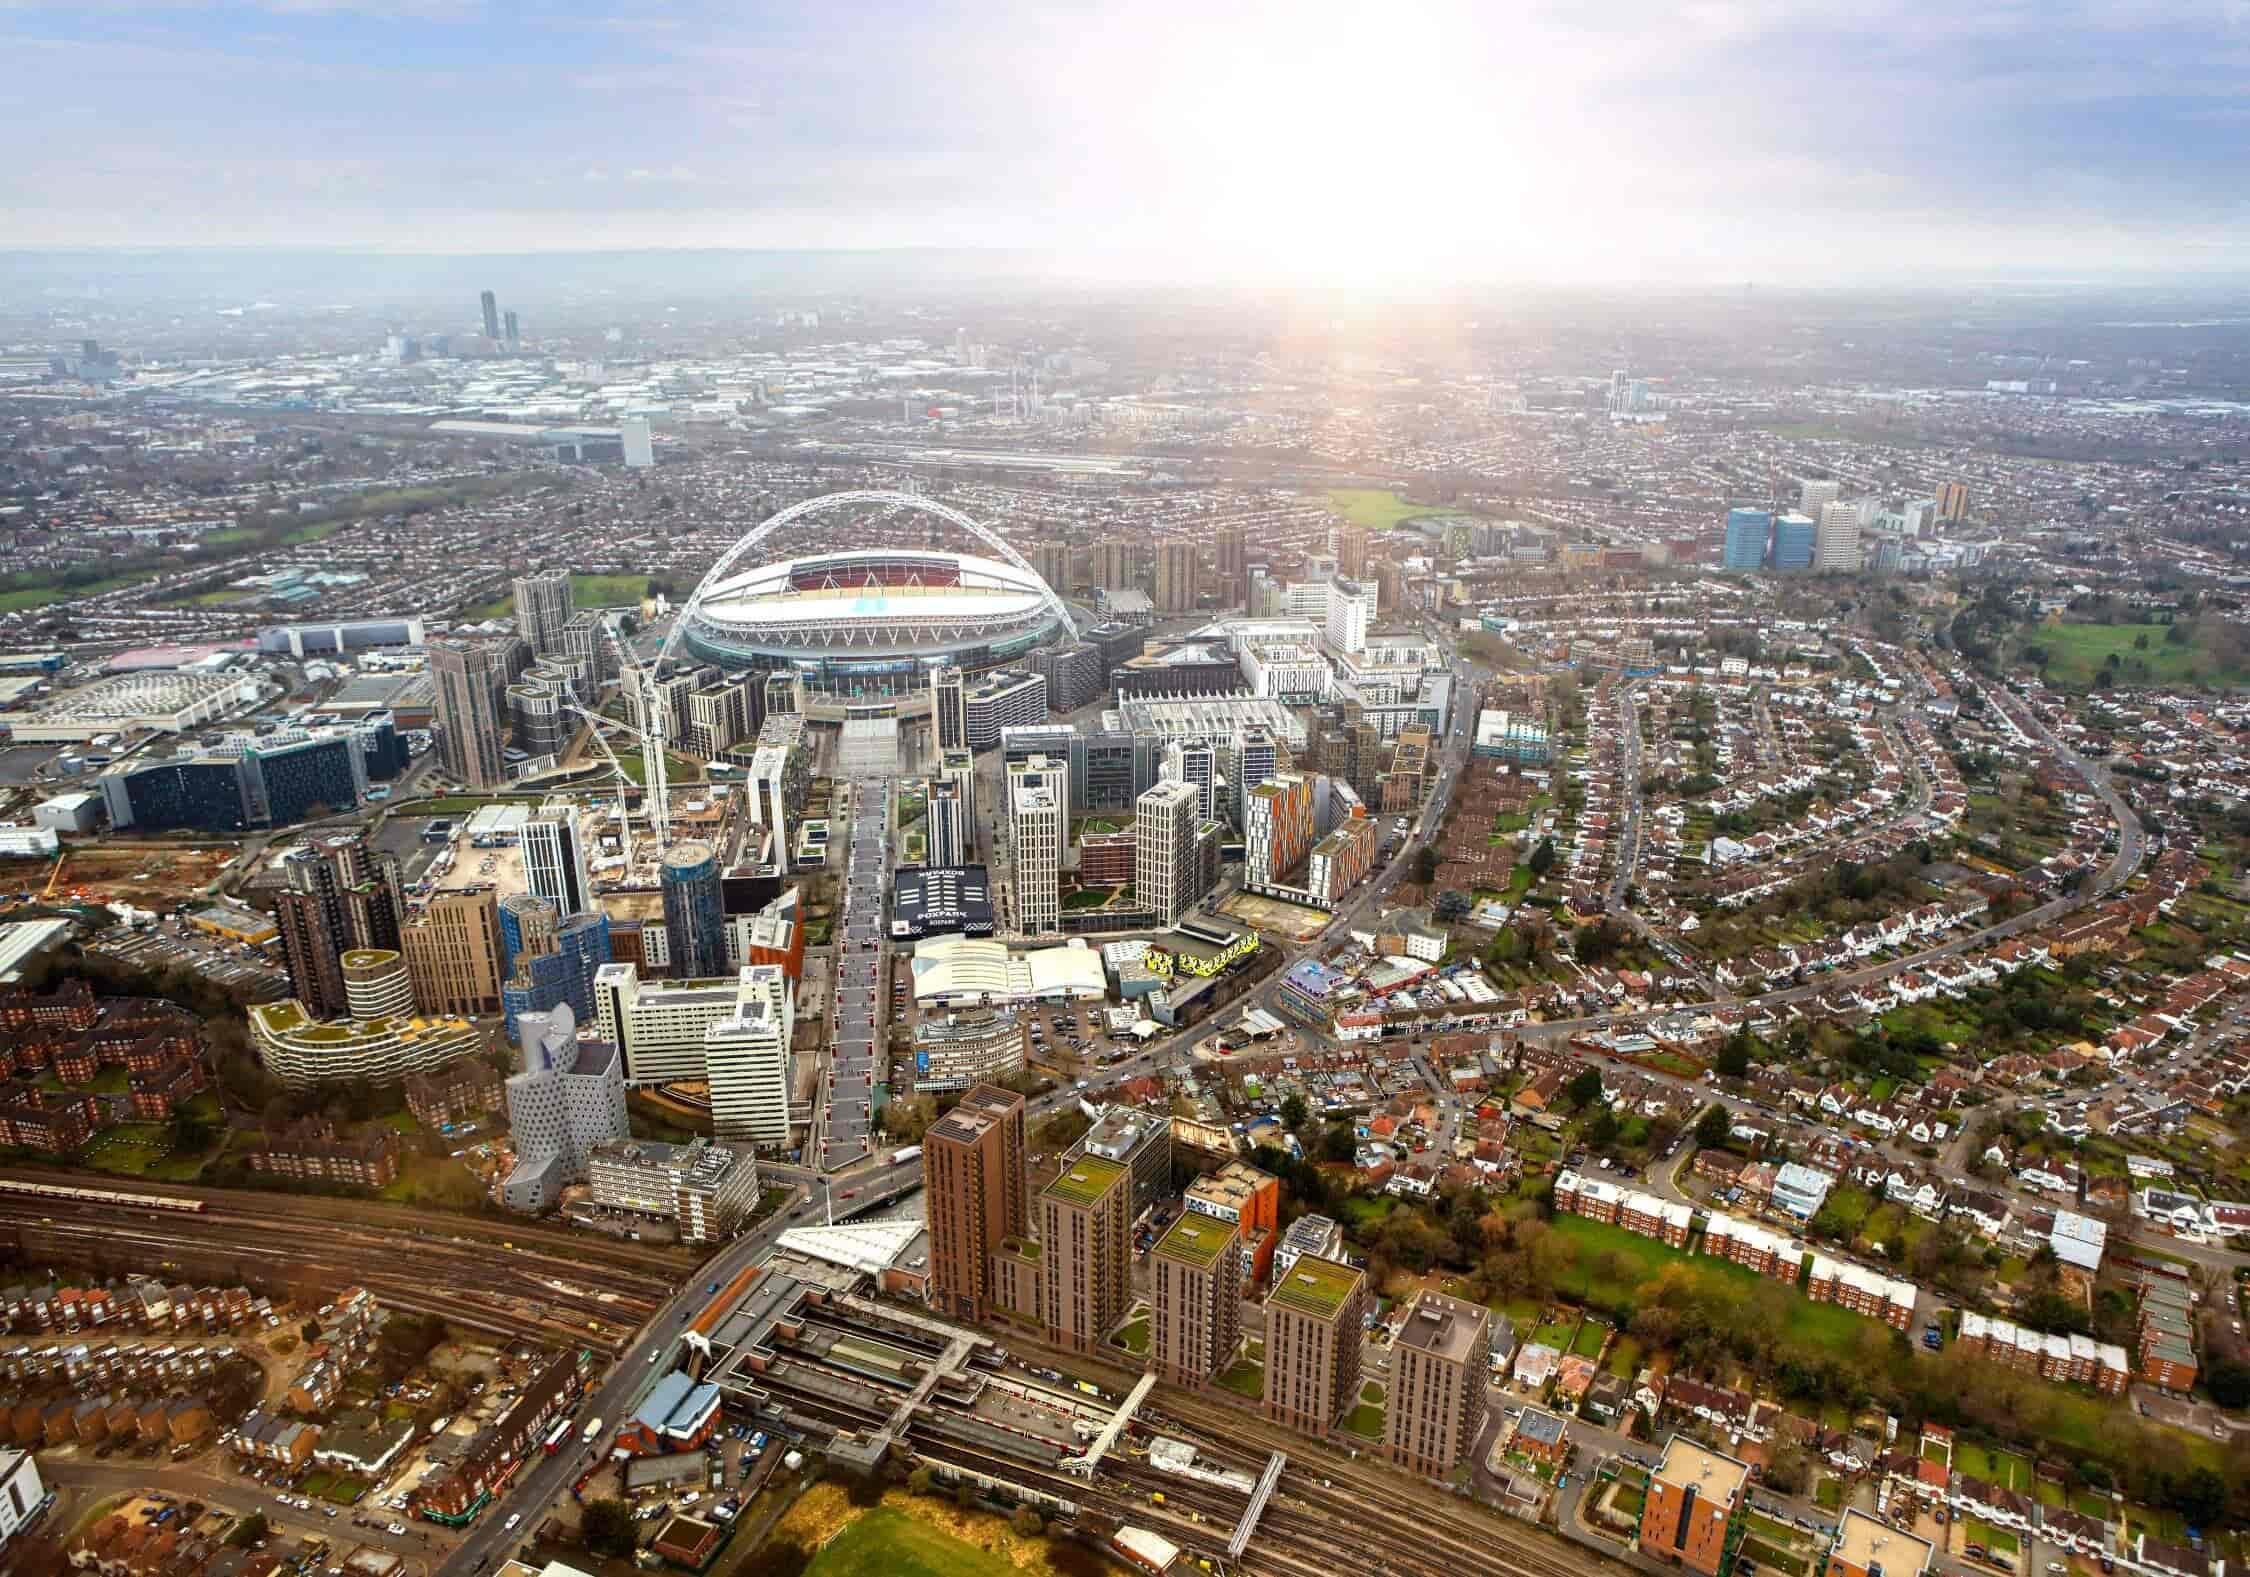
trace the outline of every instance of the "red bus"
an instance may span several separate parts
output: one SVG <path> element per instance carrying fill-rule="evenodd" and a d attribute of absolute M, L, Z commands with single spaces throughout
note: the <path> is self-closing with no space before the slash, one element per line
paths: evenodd
<path fill-rule="evenodd" d="M 552 1455 L 557 1453 L 572 1435 L 571 1422 L 566 1418 L 559 1421 L 544 1441 L 544 1449 L 547 1454 Z"/>

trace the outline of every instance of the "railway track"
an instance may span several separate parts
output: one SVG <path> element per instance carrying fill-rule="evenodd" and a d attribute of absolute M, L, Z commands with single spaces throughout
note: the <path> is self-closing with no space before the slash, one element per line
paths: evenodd
<path fill-rule="evenodd" d="M 121 1194 L 145 1193 L 202 1200 L 205 1215 L 288 1221 L 304 1225 L 365 1227 L 434 1238 L 463 1238 L 499 1249 L 512 1243 L 514 1252 L 542 1252 L 579 1267 L 641 1273 L 677 1283 L 702 1263 L 702 1257 L 689 1249 L 599 1237 L 536 1221 L 504 1221 L 470 1215 L 442 1214 L 371 1199 L 314 1198 L 259 1190 L 229 1189 L 190 1184 L 147 1184 L 105 1173 L 0 1166 L 0 1180 L 79 1183 Z"/>
<path fill-rule="evenodd" d="M 0 1195 L 0 1226 L 16 1232 L 24 1257 L 101 1266 L 125 1256 L 148 1268 L 191 1261 L 228 1267 L 250 1284 L 287 1290 L 360 1284 L 394 1307 L 429 1313 L 506 1335 L 576 1343 L 615 1353 L 661 1304 L 671 1287 L 651 1275 L 605 1272 L 591 1282 L 586 1267 L 541 1256 L 495 1254 L 482 1243 L 430 1239 L 328 1222 L 326 1231 L 311 1233 L 302 1217 L 213 1212 L 161 1216 L 132 1207 L 78 1204 L 61 1216 L 40 1213 L 57 1207 Z"/>
<path fill-rule="evenodd" d="M 1260 1528 L 1281 1508 L 1285 1523 L 1295 1508 L 1327 1530 L 1323 1549 L 1330 1571 L 1355 1548 L 1375 1547 L 1380 1571 L 1426 1571 L 1437 1577 L 1492 1573 L 1507 1577 L 1581 1577 L 1604 1560 L 1598 1554 L 1405 1473 L 1351 1456 L 1337 1445 L 1270 1425 L 1255 1410 L 1161 1383 L 1136 1419 L 1159 1431 L 1167 1419 L 1213 1461 L 1256 1474 L 1274 1449 L 1290 1458 Z M 1120 1396 L 1140 1379 L 1139 1372 L 1011 1334 L 1010 1348 L 1096 1381 Z M 1259 1539 L 1254 1538 L 1244 1560 L 1258 1556 Z"/>

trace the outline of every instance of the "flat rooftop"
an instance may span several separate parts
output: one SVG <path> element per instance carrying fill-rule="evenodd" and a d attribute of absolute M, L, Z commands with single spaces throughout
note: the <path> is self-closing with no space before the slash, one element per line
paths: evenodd
<path fill-rule="evenodd" d="M 1236 1235 L 1232 1227 L 1217 1219 L 1190 1211 L 1182 1213 L 1156 1246 L 1154 1253 L 1207 1269 L 1216 1261 Z"/>
<path fill-rule="evenodd" d="M 1088 1208 L 1106 1194 L 1128 1170 L 1122 1164 L 1091 1156 L 1082 1156 L 1043 1190 L 1043 1196 L 1077 1208 Z"/>
<path fill-rule="evenodd" d="M 1326 1320 L 1333 1319 L 1363 1279 L 1358 1270 L 1339 1262 L 1312 1256 L 1305 1256 L 1296 1260 L 1286 1275 L 1279 1279 L 1268 1299 L 1268 1303 Z"/>
<path fill-rule="evenodd" d="M 1745 1463 L 1724 1454 L 1706 1448 L 1684 1436 L 1675 1434 L 1668 1439 L 1655 1476 L 1677 1486 L 1694 1487 L 1701 1498 L 1729 1507 L 1738 1503 L 1750 1470 Z"/>
<path fill-rule="evenodd" d="M 1416 1348 L 1453 1364 L 1480 1361 L 1490 1314 L 1482 1306 L 1426 1290 L 1417 1299 L 1396 1339 L 1400 1346 Z"/>
<path fill-rule="evenodd" d="M 1879 1566 L 1885 1577 L 1914 1577 L 1928 1569 L 1935 1547 L 1928 1541 L 1886 1525 L 1857 1510 L 1845 1511 L 1831 1556 L 1860 1571 L 1870 1571 Z"/>

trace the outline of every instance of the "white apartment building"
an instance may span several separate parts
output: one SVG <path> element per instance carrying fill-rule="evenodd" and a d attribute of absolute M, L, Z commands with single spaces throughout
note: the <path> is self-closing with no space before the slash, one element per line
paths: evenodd
<path fill-rule="evenodd" d="M 1060 931 L 1059 879 L 1066 834 L 1067 786 L 1063 768 L 1042 755 L 1008 766 L 1008 798 L 1016 929 L 1026 935 L 1052 934 Z"/>
<path fill-rule="evenodd" d="M 640 979 L 637 967 L 629 963 L 601 965 L 594 976 L 596 1027 L 601 1038 L 618 1046 L 625 1057 L 625 1082 L 634 1085 L 706 1079 L 706 1033 L 712 1025 L 734 1014 L 740 995 L 739 981 L 732 977 L 681 981 Z"/>
<path fill-rule="evenodd" d="M 704 1053 L 715 1133 L 720 1139 L 779 1146 L 788 1142 L 791 1051 L 794 1022 L 794 993 L 782 967 L 765 963 L 741 968 L 733 1013 L 708 1025 L 704 1035 Z"/>
<path fill-rule="evenodd" d="M 1136 799 L 1136 893 L 1155 913 L 1159 925 L 1172 926 L 1202 895 L 1194 891 L 1196 825 L 1202 814 L 1195 784 L 1182 780 L 1158 782 Z"/>
<path fill-rule="evenodd" d="M 1212 819 L 1217 812 L 1218 750 L 1211 742 L 1194 739 L 1177 739 L 1166 745 L 1159 767 L 1159 781 L 1185 781 L 1197 789 L 1199 814 L 1205 819 Z"/>
<path fill-rule="evenodd" d="M 1859 508 L 1853 503 L 1832 501 L 1822 505 L 1817 524 L 1813 568 L 1818 571 L 1854 572 L 1862 568 L 1861 523 Z"/>

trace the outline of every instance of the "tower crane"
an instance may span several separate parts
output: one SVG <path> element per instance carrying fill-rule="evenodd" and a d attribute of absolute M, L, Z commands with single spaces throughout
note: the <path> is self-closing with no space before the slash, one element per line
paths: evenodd
<path fill-rule="evenodd" d="M 630 793 L 636 786 L 601 732 L 605 728 L 616 728 L 632 734 L 638 739 L 642 736 L 627 725 L 580 706 L 570 705 L 567 710 L 585 719 L 589 724 L 589 739 L 610 764 L 620 783 L 619 803 L 623 853 L 627 870 L 631 870 L 633 862 L 633 836 L 630 811 Z"/>

